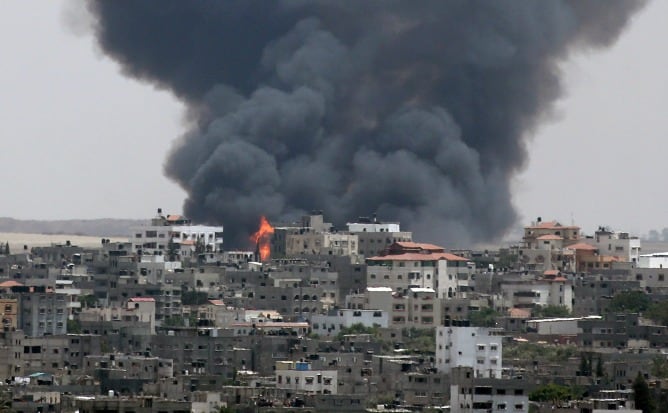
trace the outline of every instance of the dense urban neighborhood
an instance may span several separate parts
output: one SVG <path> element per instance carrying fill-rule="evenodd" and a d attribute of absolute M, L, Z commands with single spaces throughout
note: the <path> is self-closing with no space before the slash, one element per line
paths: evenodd
<path fill-rule="evenodd" d="M 165 214 L 159 208 L 154 218 L 128 230 L 128 241 L 114 242 L 102 237 L 97 248 L 80 247 L 69 241 L 48 246 L 18 248 L 0 243 L 0 309 L 2 313 L 0 377 L 2 410 L 19 413 L 76 412 L 176 413 L 261 412 L 405 412 L 412 411 L 497 413 L 639 411 L 668 412 L 668 252 L 646 252 L 638 236 L 604 227 L 585 235 L 577 225 L 537 219 L 526 226 L 521 240 L 499 249 L 455 250 L 417 240 L 397 222 L 383 222 L 378 216 L 360 217 L 337 229 L 318 210 L 291 224 L 260 220 L 258 233 L 249 234 L 248 250 L 228 250 L 222 226 L 194 225 L 186 216 Z"/>

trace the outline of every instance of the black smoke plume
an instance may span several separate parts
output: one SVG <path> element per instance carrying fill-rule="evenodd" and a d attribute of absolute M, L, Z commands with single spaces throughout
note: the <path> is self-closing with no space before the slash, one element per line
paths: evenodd
<path fill-rule="evenodd" d="M 460 244 L 499 237 L 517 220 L 511 201 L 510 181 L 526 162 L 525 141 L 562 93 L 558 63 L 575 50 L 609 46 L 644 2 L 631 0 L 446 0 L 364 1 L 330 0 L 125 1 L 109 0 L 88 3 L 100 49 L 120 63 L 125 74 L 168 90 L 188 105 L 190 130 L 175 142 L 165 165 L 166 173 L 189 193 L 183 209 L 194 221 L 225 224 L 228 244 L 244 245 L 262 213 L 275 220 L 287 220 L 314 209 L 320 209 L 337 224 L 375 212 L 381 217 L 400 221 L 422 240 Z"/>

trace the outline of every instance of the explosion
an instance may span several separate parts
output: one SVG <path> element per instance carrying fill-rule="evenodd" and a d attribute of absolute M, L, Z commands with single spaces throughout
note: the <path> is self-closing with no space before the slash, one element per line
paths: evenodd
<path fill-rule="evenodd" d="M 269 222 L 265 216 L 261 216 L 259 229 L 254 233 L 252 234 L 250 238 L 253 243 L 256 244 L 258 250 L 260 254 L 260 258 L 262 262 L 267 261 L 270 257 L 270 238 L 273 233 L 274 235 L 274 228 Z"/>

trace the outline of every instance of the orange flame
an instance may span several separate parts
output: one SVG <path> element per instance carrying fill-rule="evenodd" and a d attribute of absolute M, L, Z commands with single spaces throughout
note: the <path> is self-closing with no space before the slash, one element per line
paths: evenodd
<path fill-rule="evenodd" d="M 268 221 L 265 216 L 261 216 L 259 229 L 250 237 L 251 241 L 256 244 L 260 253 L 261 262 L 267 261 L 270 257 L 270 240 L 271 236 L 274 232 L 274 228 Z"/>

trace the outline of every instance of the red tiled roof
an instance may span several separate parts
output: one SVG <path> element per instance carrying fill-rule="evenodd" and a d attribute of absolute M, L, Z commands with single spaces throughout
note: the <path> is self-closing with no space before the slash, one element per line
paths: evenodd
<path fill-rule="evenodd" d="M 560 228 L 569 229 L 579 229 L 579 227 L 577 226 L 566 226 L 562 225 L 558 222 L 553 220 L 554 221 L 549 221 L 541 222 L 535 225 L 530 226 L 527 228 L 534 229 L 556 229 Z"/>
<path fill-rule="evenodd" d="M 529 310 L 518 308 L 512 308 L 508 310 L 509 316 L 512 318 L 529 318 L 531 317 L 531 313 Z"/>
<path fill-rule="evenodd" d="M 468 259 L 449 253 L 441 252 L 436 253 L 409 253 L 379 256 L 368 258 L 368 260 L 373 261 L 435 261 L 439 260 L 458 261 L 468 261 Z"/>
<path fill-rule="evenodd" d="M 182 220 L 185 218 L 181 215 L 167 215 L 166 219 L 168 220 L 166 221 L 177 221 Z"/>
<path fill-rule="evenodd" d="M 581 242 L 566 247 L 564 248 L 575 250 L 588 250 L 593 251 L 597 249 L 597 248 L 589 244 L 588 244 Z"/>
<path fill-rule="evenodd" d="M 427 243 L 405 242 L 395 242 L 394 245 L 397 245 L 403 248 L 410 249 L 420 249 L 430 251 L 443 251 L 444 247 L 439 246 L 432 244 Z"/>
<path fill-rule="evenodd" d="M 536 238 L 538 240 L 563 240 L 563 237 L 551 234 L 545 234 L 547 235 L 543 235 Z"/>
<path fill-rule="evenodd" d="M 132 297 L 134 298 L 130 298 L 129 301 L 134 302 L 155 302 L 155 299 L 151 297 Z"/>
<path fill-rule="evenodd" d="M 546 275 L 551 276 L 555 276 L 559 274 L 559 271 L 557 270 L 545 270 L 543 274 Z"/>
<path fill-rule="evenodd" d="M 8 280 L 1 283 L 0 284 L 0 288 L 9 288 L 19 286 L 24 286 L 24 284 L 22 284 L 14 280 Z"/>
<path fill-rule="evenodd" d="M 219 306 L 223 306 L 225 305 L 223 301 L 221 300 L 216 299 L 214 300 L 208 300 L 208 303 L 214 305 Z"/>

